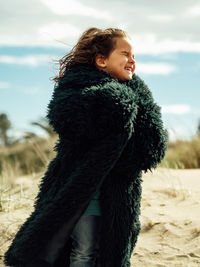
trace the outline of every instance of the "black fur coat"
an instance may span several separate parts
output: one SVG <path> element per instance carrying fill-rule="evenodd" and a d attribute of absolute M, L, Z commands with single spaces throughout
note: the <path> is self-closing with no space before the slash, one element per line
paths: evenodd
<path fill-rule="evenodd" d="M 139 218 L 141 194 L 142 170 L 146 171 L 156 167 L 163 158 L 165 153 L 167 136 L 162 123 L 160 108 L 154 101 L 151 93 L 147 86 L 138 76 L 134 74 L 132 80 L 124 82 L 117 81 L 105 72 L 88 65 L 77 65 L 70 68 L 55 87 L 52 99 L 48 106 L 47 118 L 59 136 L 59 140 L 55 147 L 57 155 L 50 163 L 40 185 L 40 189 L 36 199 L 33 212 L 19 230 L 5 256 L 5 265 L 10 266 L 55 266 L 69 266 L 69 255 L 71 243 L 70 235 L 76 223 L 84 212 L 97 190 L 101 190 L 100 203 L 102 218 L 102 224 L 100 244 L 100 261 L 95 266 L 108 267 L 129 267 L 131 254 L 136 243 L 140 228 Z M 46 264 L 38 259 L 46 259 L 51 265 Z M 57 241 L 57 251 L 52 245 Z"/>

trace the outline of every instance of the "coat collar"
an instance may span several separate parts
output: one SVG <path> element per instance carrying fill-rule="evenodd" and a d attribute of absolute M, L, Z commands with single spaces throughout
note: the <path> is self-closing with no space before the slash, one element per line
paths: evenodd
<path fill-rule="evenodd" d="M 83 87 L 99 85 L 103 85 L 103 84 L 108 82 L 112 82 L 120 84 L 125 84 L 130 87 L 135 87 L 135 81 L 136 83 L 139 77 L 135 74 L 134 73 L 133 77 L 131 81 L 124 81 L 122 82 L 117 80 L 113 78 L 106 72 L 95 67 L 95 66 L 87 64 L 76 64 L 72 66 L 65 72 L 65 73 L 63 77 L 59 80 L 58 87 L 63 87 L 63 84 L 64 85 L 66 89 L 66 85 L 70 87 L 83 88 Z"/>
<path fill-rule="evenodd" d="M 114 80 L 109 74 L 99 69 L 92 65 L 86 64 L 76 64 L 72 66 L 65 72 L 65 73 L 63 77 L 59 80 L 59 85 L 65 84 L 69 85 L 73 85 L 73 87 L 78 87 L 83 88 L 83 87 L 96 85 L 100 83 L 105 83 Z"/>

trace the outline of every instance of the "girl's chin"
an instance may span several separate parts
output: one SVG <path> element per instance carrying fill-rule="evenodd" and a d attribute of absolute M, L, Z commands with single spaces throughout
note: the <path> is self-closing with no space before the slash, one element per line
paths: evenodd
<path fill-rule="evenodd" d="M 132 77 L 134 73 L 135 72 L 131 72 L 131 73 L 128 74 L 130 75 L 126 76 L 130 78 L 128 79 L 132 79 Z"/>
<path fill-rule="evenodd" d="M 118 78 L 119 81 L 126 81 L 131 80 L 133 75 L 131 74 L 132 75 L 127 75 L 123 77 Z"/>

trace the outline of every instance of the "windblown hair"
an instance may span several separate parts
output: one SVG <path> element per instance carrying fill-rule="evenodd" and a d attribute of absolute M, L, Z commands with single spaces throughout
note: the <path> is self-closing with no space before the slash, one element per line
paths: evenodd
<path fill-rule="evenodd" d="M 114 28 L 107 28 L 105 30 L 93 27 L 88 29 L 82 34 L 77 43 L 72 49 L 71 51 L 58 61 L 60 66 L 59 75 L 52 79 L 56 82 L 60 81 L 59 80 L 69 68 L 71 66 L 78 63 L 95 65 L 95 59 L 98 54 L 108 57 L 110 53 L 115 49 L 116 38 L 130 38 L 126 32 L 120 29 Z"/>

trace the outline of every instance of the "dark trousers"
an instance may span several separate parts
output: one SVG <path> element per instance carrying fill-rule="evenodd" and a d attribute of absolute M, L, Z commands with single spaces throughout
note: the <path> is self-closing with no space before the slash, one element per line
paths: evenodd
<path fill-rule="evenodd" d="M 79 220 L 75 226 L 75 227 L 71 235 L 72 241 L 72 248 L 70 256 L 70 267 L 93 267 L 96 265 L 96 261 L 98 261 L 99 243 L 101 224 L 101 216 L 91 215 L 83 215 Z"/>
<path fill-rule="evenodd" d="M 99 263 L 98 259 L 99 257 L 99 244 L 101 224 L 101 216 L 91 215 L 82 215 L 76 224 L 72 232 L 71 237 L 72 243 L 70 255 L 70 267 L 89 267 L 100 266 L 96 263 Z M 14 267 L 53 267 L 54 265 L 55 257 L 59 247 L 63 242 L 63 238 L 65 234 L 64 228 L 58 231 L 54 236 L 53 240 L 50 244 L 46 251 L 45 255 L 41 255 L 34 263 L 29 263 L 26 265 L 11 266 Z"/>

